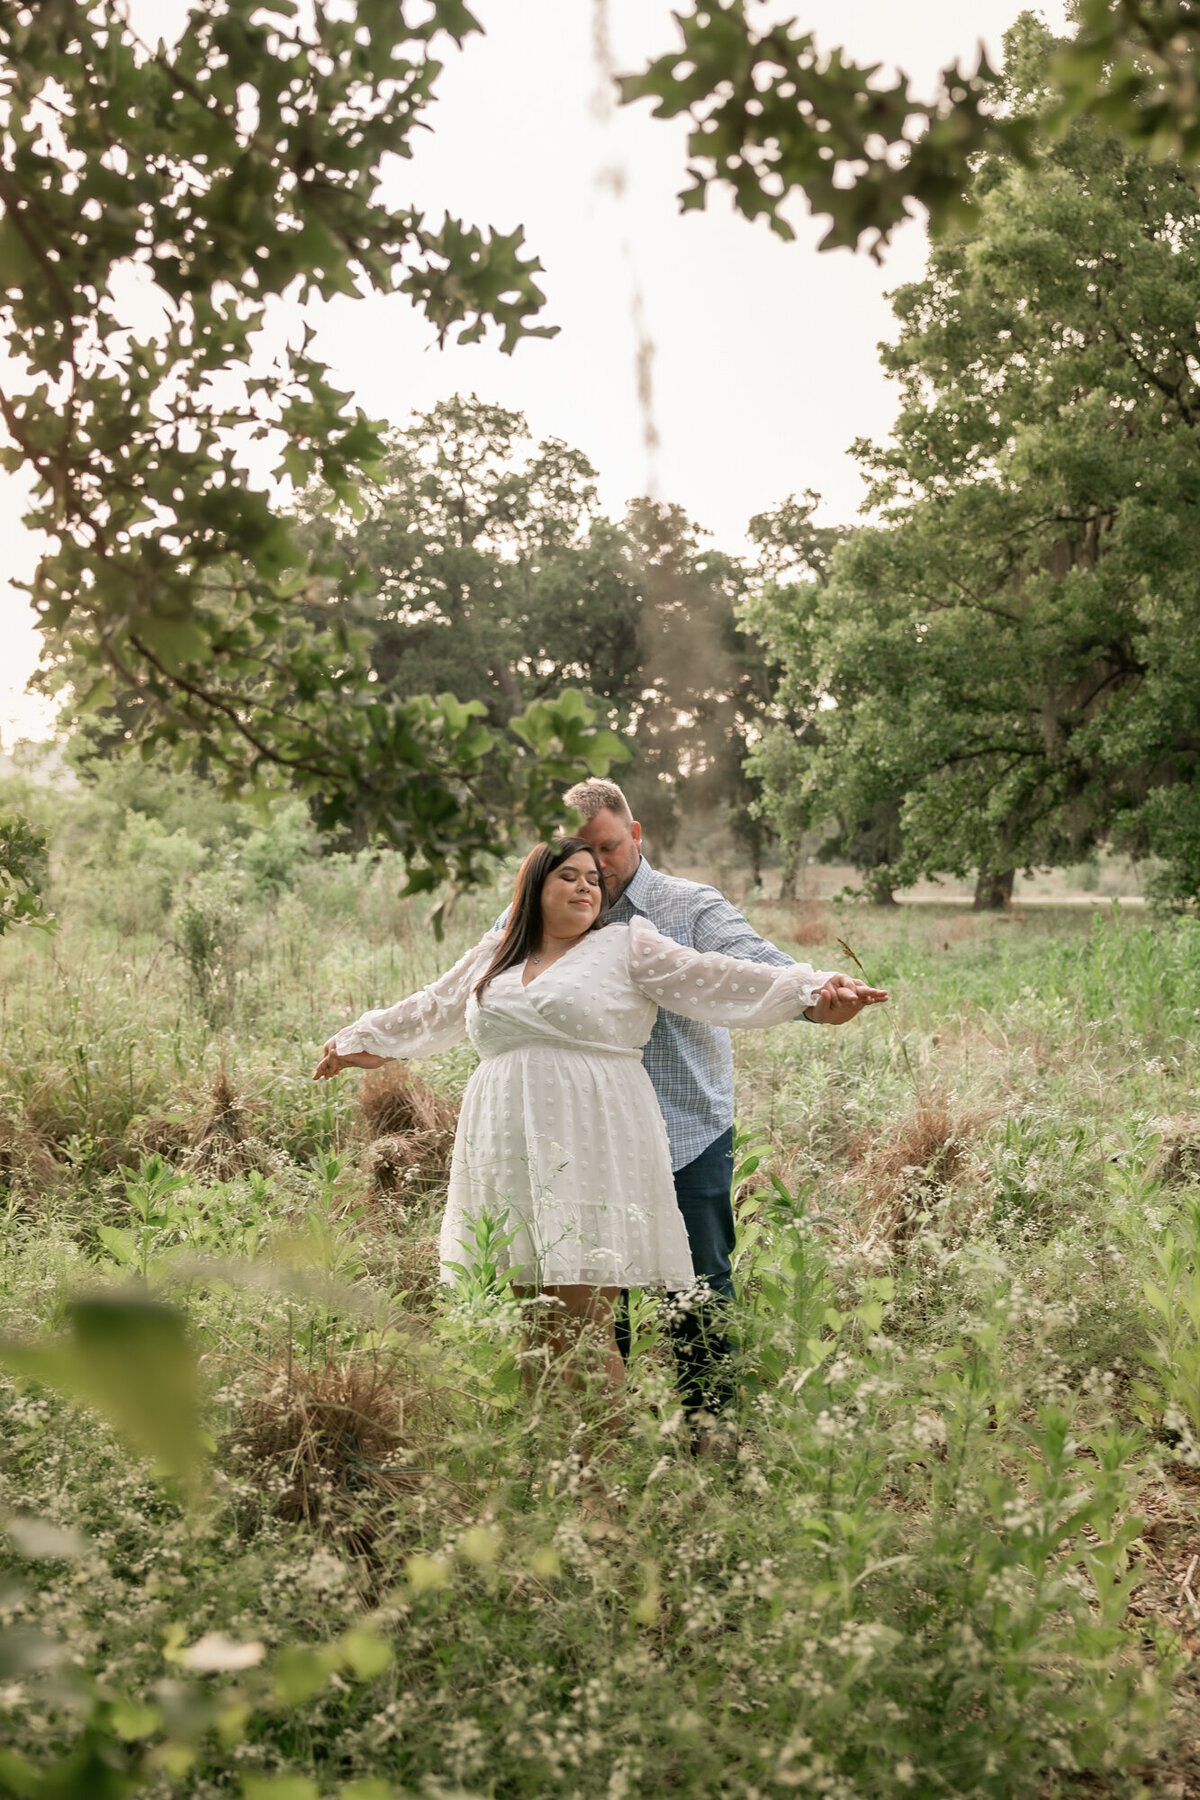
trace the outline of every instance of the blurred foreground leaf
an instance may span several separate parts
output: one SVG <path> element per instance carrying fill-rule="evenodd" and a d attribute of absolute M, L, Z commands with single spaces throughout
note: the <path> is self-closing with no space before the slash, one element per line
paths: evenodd
<path fill-rule="evenodd" d="M 173 1308 L 136 1294 L 114 1293 L 78 1299 L 69 1307 L 70 1329 L 65 1336 L 29 1345 L 8 1340 L 0 1343 L 0 1364 L 16 1375 L 42 1382 L 98 1408 L 140 1452 L 155 1459 L 159 1473 L 186 1478 L 197 1473 L 203 1448 L 199 1416 L 199 1389 L 195 1357 L 182 1315 Z"/>

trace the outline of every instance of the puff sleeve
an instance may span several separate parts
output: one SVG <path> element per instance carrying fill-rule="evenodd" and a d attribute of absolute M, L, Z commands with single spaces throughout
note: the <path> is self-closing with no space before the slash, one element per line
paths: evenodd
<path fill-rule="evenodd" d="M 501 934 L 491 930 L 447 972 L 421 991 L 386 1008 L 367 1011 L 358 1020 L 337 1032 L 335 1043 L 340 1056 L 366 1052 L 388 1058 L 405 1058 L 428 1055 L 451 1047 L 465 1037 L 467 1004 L 474 986 L 485 971 L 499 943 Z"/>
<path fill-rule="evenodd" d="M 701 1022 L 735 1028 L 766 1028 L 798 1017 L 813 1001 L 833 971 L 816 971 L 808 964 L 790 963 L 782 967 L 740 959 L 718 952 L 701 952 L 663 936 L 646 918 L 635 918 L 629 924 L 629 975 L 636 989 L 663 1009 Z"/>

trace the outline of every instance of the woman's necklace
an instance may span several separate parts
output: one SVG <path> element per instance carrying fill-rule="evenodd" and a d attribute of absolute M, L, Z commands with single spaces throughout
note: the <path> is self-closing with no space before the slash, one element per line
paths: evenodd
<path fill-rule="evenodd" d="M 541 964 L 547 954 L 543 948 L 543 951 L 537 955 L 531 955 L 528 959 L 531 965 L 536 966 Z M 563 949 L 558 951 L 556 956 L 549 958 L 552 961 L 556 960 L 564 954 L 570 948 L 574 945 L 569 944 Z"/>

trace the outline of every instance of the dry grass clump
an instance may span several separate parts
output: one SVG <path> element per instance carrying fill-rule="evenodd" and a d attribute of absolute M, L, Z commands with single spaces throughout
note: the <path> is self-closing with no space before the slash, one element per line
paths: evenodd
<path fill-rule="evenodd" d="M 796 907 L 789 924 L 789 935 L 797 945 L 806 946 L 830 943 L 833 933 L 833 926 L 830 914 L 822 898 L 816 895 L 802 895 L 797 899 Z"/>
<path fill-rule="evenodd" d="M 861 1182 L 860 1208 L 864 1216 L 864 1236 L 897 1250 L 903 1247 L 932 1190 L 949 1185 L 963 1170 L 967 1142 L 977 1128 L 978 1120 L 955 1115 L 944 1101 L 935 1097 L 922 1097 L 913 1115 L 884 1140 L 873 1134 L 859 1138 L 850 1147 L 850 1164 L 859 1171 Z"/>
<path fill-rule="evenodd" d="M 1165 1121 L 1161 1137 L 1161 1142 L 1153 1167 L 1154 1178 L 1166 1184 L 1184 1184 L 1200 1182 L 1200 1119 L 1184 1116 Z"/>
<path fill-rule="evenodd" d="M 368 1555 L 379 1537 L 381 1504 L 424 1491 L 438 1459 L 438 1445 L 447 1424 L 446 1409 L 432 1388 L 393 1356 L 360 1360 L 330 1360 L 315 1370 L 291 1361 L 270 1371 L 266 1385 L 244 1405 L 241 1417 L 224 1442 L 233 1465 L 261 1490 L 266 1506 L 279 1517 L 334 1536 L 353 1555 Z"/>
<path fill-rule="evenodd" d="M 227 1071 L 222 1066 L 206 1089 L 182 1093 L 174 1109 L 134 1119 L 127 1136 L 125 1161 L 134 1163 L 156 1153 L 192 1175 L 221 1182 L 253 1169 L 268 1170 L 274 1162 L 269 1148 L 258 1133 L 256 1108 L 248 1097 L 235 1087 Z"/>
<path fill-rule="evenodd" d="M 91 1169 L 112 1172 L 128 1159 L 128 1139 L 131 1125 L 143 1098 L 131 1089 L 120 1066 L 96 1067 L 81 1057 L 71 1066 L 40 1069 L 24 1087 L 21 1097 L 22 1135 L 28 1143 L 38 1143 L 58 1164 L 84 1160 Z"/>
<path fill-rule="evenodd" d="M 440 1131 L 452 1136 L 457 1117 L 457 1109 L 429 1085 L 407 1071 L 403 1064 L 394 1063 L 370 1074 L 362 1085 L 359 1106 L 365 1134 L 369 1141 L 384 1136 Z"/>
<path fill-rule="evenodd" d="M 359 1105 L 362 1132 L 369 1145 L 365 1165 L 376 1193 L 406 1200 L 424 1197 L 445 1184 L 453 1142 L 457 1112 L 453 1105 L 400 1065 L 391 1065 L 371 1075 L 363 1084 Z"/>
<path fill-rule="evenodd" d="M 440 1263 L 439 1242 L 435 1236 L 416 1239 L 403 1239 L 394 1243 L 392 1262 L 393 1276 L 405 1298 L 408 1311 L 430 1312 L 439 1286 Z"/>
<path fill-rule="evenodd" d="M 185 1163 L 187 1170 L 222 1182 L 253 1169 L 267 1169 L 271 1162 L 270 1152 L 254 1129 L 256 1122 L 254 1112 L 246 1096 L 234 1087 L 225 1069 L 221 1068 L 212 1082 L 207 1109 L 195 1122 L 192 1146 Z"/>
<path fill-rule="evenodd" d="M 126 1165 L 135 1165 L 155 1154 L 175 1165 L 191 1147 L 193 1134 L 190 1122 L 182 1110 L 168 1113 L 155 1113 L 137 1118 L 131 1124 L 126 1139 L 127 1153 L 122 1160 Z"/>
<path fill-rule="evenodd" d="M 380 1195 L 392 1197 L 401 1202 L 425 1196 L 445 1184 L 453 1136 L 442 1133 L 411 1133 L 389 1135 L 376 1139 L 368 1148 L 364 1166 L 374 1188 Z"/>
<path fill-rule="evenodd" d="M 38 1135 L 7 1116 L 0 1115 L 0 1188 L 25 1196 L 33 1197 L 59 1186 L 66 1175 L 65 1167 L 57 1161 L 49 1145 Z"/>

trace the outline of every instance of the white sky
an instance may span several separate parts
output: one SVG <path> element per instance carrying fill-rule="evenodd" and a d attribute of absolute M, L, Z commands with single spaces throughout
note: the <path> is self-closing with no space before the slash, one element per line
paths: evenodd
<path fill-rule="evenodd" d="M 823 495 L 829 522 L 853 517 L 863 492 L 849 449 L 855 438 L 886 436 L 894 411 L 894 396 L 878 365 L 876 345 L 893 330 L 886 293 L 922 272 L 927 241 L 915 221 L 899 230 L 882 270 L 861 254 L 816 252 L 822 227 L 795 213 L 798 241 L 783 245 L 762 222 L 751 227 L 718 198 L 705 214 L 680 217 L 675 197 L 684 180 L 684 126 L 652 119 L 648 104 L 608 111 L 596 104 L 605 87 L 593 51 L 594 21 L 605 14 L 616 67 L 631 71 L 677 42 L 668 0 L 474 0 L 486 34 L 449 59 L 415 157 L 389 176 L 390 196 L 506 232 L 519 222 L 545 267 L 546 321 L 561 325 L 556 339 L 526 341 L 510 358 L 488 345 L 436 350 L 429 329 L 401 296 L 335 303 L 319 312 L 317 350 L 370 414 L 398 422 L 459 390 L 525 413 L 536 438 L 555 434 L 584 451 L 599 471 L 602 500 L 613 511 L 647 490 L 680 504 L 724 547 L 737 551 L 749 517 L 810 486 Z M 772 10 L 801 14 L 822 45 L 904 68 L 920 94 L 930 91 L 938 68 L 956 57 L 972 64 L 980 40 L 998 60 L 1003 32 L 1021 9 L 1019 0 L 798 0 Z M 46 710 L 22 690 L 37 658 L 37 639 L 28 602 L 10 584 L 31 574 L 37 547 L 20 523 L 25 491 L 17 477 L 0 476 L 0 743 L 46 732 Z M 661 442 L 651 462 L 636 390 L 637 295 L 645 333 L 653 344 L 653 419 Z M 187 10 L 181 0 L 133 0 L 142 33 L 171 36 Z M 1047 0 L 1040 10 L 1054 28 L 1063 28 L 1062 0 Z M 605 171 L 622 173 L 625 193 L 615 199 Z"/>

